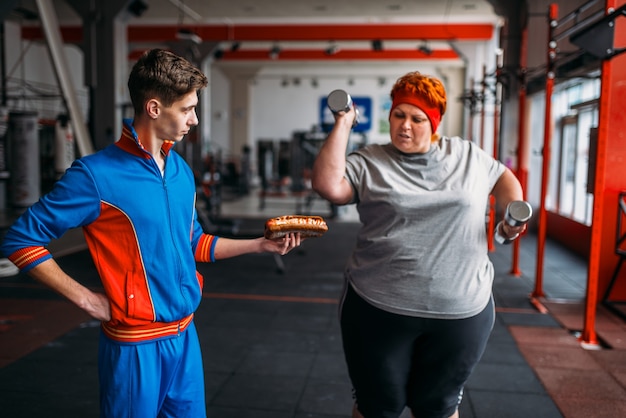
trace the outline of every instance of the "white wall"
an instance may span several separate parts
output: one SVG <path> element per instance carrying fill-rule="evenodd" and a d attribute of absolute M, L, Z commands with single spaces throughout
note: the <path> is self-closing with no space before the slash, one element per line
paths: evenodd
<path fill-rule="evenodd" d="M 210 105 L 210 113 L 202 115 L 201 124 L 209 127 L 209 134 L 207 138 L 207 147 L 206 151 L 215 152 L 219 150 L 228 150 L 230 153 L 230 147 L 229 143 L 230 135 L 229 123 L 230 117 L 230 102 L 229 83 L 228 79 L 220 69 L 215 66 L 211 66 L 209 79 L 210 81 L 209 89 Z"/>
<path fill-rule="evenodd" d="M 212 72 L 212 95 L 213 99 L 212 136 L 214 144 L 224 150 L 226 154 L 237 154 L 240 149 L 229 147 L 222 139 L 230 135 L 227 118 L 237 118 L 235 113 L 242 112 L 241 108 L 228 109 L 227 102 L 216 89 L 224 90 L 222 83 L 238 83 L 247 85 L 249 90 L 248 107 L 245 111 L 248 125 L 248 138 L 244 141 L 253 148 L 259 139 L 290 140 L 294 131 L 306 131 L 319 128 L 320 114 L 320 101 L 335 89 L 344 89 L 353 97 L 366 96 L 372 99 L 372 129 L 366 134 L 369 142 L 388 142 L 388 133 L 381 131 L 380 120 L 387 120 L 388 110 L 381 107 L 388 101 L 391 88 L 396 79 L 408 72 L 415 70 L 441 78 L 448 91 L 448 110 L 439 131 L 445 135 L 463 135 L 463 105 L 458 99 L 464 87 L 464 70 L 460 61 L 432 63 L 425 61 L 420 62 L 368 63 L 347 63 L 330 65 L 326 63 L 292 63 L 281 66 L 267 65 L 248 78 L 241 78 L 229 73 L 236 73 L 239 69 L 217 64 Z"/>
<path fill-rule="evenodd" d="M 439 130 L 445 136 L 464 136 L 466 113 L 459 98 L 467 86 L 467 75 L 478 65 L 474 62 L 487 62 L 492 58 L 492 43 L 468 43 L 461 53 L 464 59 L 445 61 L 340 62 L 336 63 L 300 62 L 237 63 L 205 62 L 203 68 L 210 80 L 207 91 L 203 94 L 200 118 L 202 139 L 205 144 L 202 151 L 221 152 L 224 157 L 238 156 L 243 144 L 250 145 L 254 151 L 256 141 L 261 138 L 290 139 L 294 131 L 308 130 L 319 124 L 319 100 L 335 89 L 344 89 L 354 96 L 367 96 L 372 98 L 372 128 L 367 134 L 368 142 L 386 142 L 388 135 L 380 130 L 380 121 L 388 119 L 387 109 L 381 109 L 384 102 L 389 100 L 389 91 L 397 78 L 408 72 L 417 70 L 440 78 L 446 86 L 448 97 L 448 109 Z M 47 83 L 56 86 L 56 80 L 45 44 L 21 41 L 17 23 L 6 22 L 6 46 L 8 75 L 27 83 Z M 69 44 L 65 49 L 75 86 L 86 113 L 88 109 L 88 89 L 84 86 L 82 50 Z M 118 89 L 126 91 L 126 75 L 120 76 Z M 232 93 L 246 91 L 243 101 Z M 55 118 L 59 109 L 55 109 L 47 117 Z M 289 82 L 285 88 L 281 85 L 283 78 Z M 313 78 L 317 81 L 317 88 L 312 85 Z M 294 79 L 299 79 L 299 85 L 295 85 Z"/>
<path fill-rule="evenodd" d="M 54 120 L 60 112 L 66 113 L 62 98 L 61 89 L 58 85 L 55 71 L 45 43 L 26 41 L 21 40 L 20 26 L 14 22 L 5 21 L 5 65 L 8 82 L 8 110 L 22 110 L 37 111 L 40 118 Z M 65 45 L 64 52 L 69 64 L 70 77 L 74 82 L 74 87 L 85 118 L 88 108 L 88 89 L 84 85 L 84 77 L 82 61 L 82 51 L 74 45 Z M 35 99 L 43 93 L 53 95 L 58 94 L 58 98 Z"/>

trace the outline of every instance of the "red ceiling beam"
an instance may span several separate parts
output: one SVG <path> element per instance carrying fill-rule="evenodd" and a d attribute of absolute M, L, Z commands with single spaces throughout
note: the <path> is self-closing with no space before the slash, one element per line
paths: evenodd
<path fill-rule="evenodd" d="M 61 28 L 61 35 L 64 42 L 69 43 L 78 43 L 82 42 L 83 36 L 82 31 L 83 31 L 81 26 L 65 26 Z M 22 39 L 27 40 L 36 41 L 40 41 L 44 40 L 44 35 L 42 30 L 40 26 L 21 26 L 21 35 Z"/>
<path fill-rule="evenodd" d="M 452 50 L 437 50 L 428 55 L 418 50 L 401 50 L 397 49 L 377 51 L 369 50 L 343 50 L 331 55 L 326 54 L 323 50 L 300 50 L 288 49 L 280 52 L 276 59 L 281 60 L 377 60 L 436 59 L 457 59 L 458 55 Z M 225 51 L 220 60 L 257 60 L 270 59 L 267 50 L 242 50 L 234 52 Z"/>
<path fill-rule="evenodd" d="M 308 25 L 211 25 L 186 26 L 185 28 L 193 31 L 205 41 L 326 41 L 330 40 L 341 41 L 370 40 L 378 39 L 387 40 L 487 40 L 493 37 L 494 27 L 490 24 L 373 24 L 331 25 L 312 24 Z M 128 42 L 164 42 L 176 39 L 176 34 L 181 27 L 177 25 L 154 25 L 140 26 L 128 26 Z M 82 39 L 82 26 L 62 26 L 61 33 L 64 41 L 70 43 L 80 43 Z M 22 26 L 22 38 L 30 40 L 43 40 L 43 34 L 39 26 Z"/>
<path fill-rule="evenodd" d="M 186 27 L 200 36 L 203 40 L 214 41 L 324 41 L 332 40 L 339 41 L 369 40 L 377 39 L 392 40 L 413 40 L 417 39 L 440 40 L 488 40 L 492 38 L 494 30 L 493 26 L 488 24 L 372 24 L 332 25 L 310 24 L 308 25 L 243 25 L 239 26 L 215 25 L 203 25 Z M 181 27 L 174 26 L 133 26 L 128 28 L 129 41 L 145 42 L 171 39 Z"/>
<path fill-rule="evenodd" d="M 416 49 L 395 49 L 378 51 L 368 50 L 342 50 L 332 55 L 326 54 L 323 50 L 303 49 L 292 49 L 282 50 L 276 58 L 270 58 L 268 50 L 254 49 L 247 50 L 229 51 L 224 51 L 219 58 L 220 61 L 273 61 L 296 60 L 300 61 L 313 60 L 397 60 L 459 59 L 458 55 L 452 50 L 433 50 L 431 54 L 426 54 Z M 145 50 L 134 50 L 129 55 L 129 59 L 134 60 L 138 59 Z"/>

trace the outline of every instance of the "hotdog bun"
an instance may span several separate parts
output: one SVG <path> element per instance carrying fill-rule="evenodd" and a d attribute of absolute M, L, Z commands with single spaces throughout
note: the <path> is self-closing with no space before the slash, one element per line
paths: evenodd
<path fill-rule="evenodd" d="M 302 238 L 318 237 L 322 236 L 328 231 L 328 227 L 324 219 L 320 216 L 292 215 L 285 215 L 268 219 L 265 224 L 265 229 L 264 236 L 268 239 L 274 239 L 281 238 L 290 233 L 300 233 Z"/>

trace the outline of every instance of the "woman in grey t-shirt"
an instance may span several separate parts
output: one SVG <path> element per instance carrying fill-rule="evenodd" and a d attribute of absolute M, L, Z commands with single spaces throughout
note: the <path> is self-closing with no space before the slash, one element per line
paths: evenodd
<path fill-rule="evenodd" d="M 490 195 L 494 195 L 500 208 L 523 198 L 521 186 L 512 172 L 473 143 L 459 138 L 440 137 L 435 131 L 446 109 L 446 92 L 440 80 L 413 71 L 398 79 L 391 90 L 390 143 L 369 145 L 345 156 L 349 136 L 356 115 L 354 109 L 336 114 L 334 126 L 314 163 L 313 187 L 321 196 L 338 205 L 356 203 L 362 225 L 355 248 L 346 266 L 346 288 L 341 309 L 341 325 L 345 355 L 355 394 L 353 417 L 397 418 L 407 405 L 417 417 L 457 417 L 464 385 L 482 355 L 495 320 L 492 296 L 493 267 L 488 257 L 485 223 L 485 209 Z M 514 227 L 501 222 L 499 234 L 512 239 L 524 230 L 524 226 Z"/>

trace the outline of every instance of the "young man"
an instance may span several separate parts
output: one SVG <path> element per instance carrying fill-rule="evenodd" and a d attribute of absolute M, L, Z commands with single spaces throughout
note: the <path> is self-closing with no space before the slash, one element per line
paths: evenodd
<path fill-rule="evenodd" d="M 198 122 L 196 111 L 198 92 L 208 85 L 205 75 L 184 59 L 164 50 L 147 51 L 132 68 L 128 84 L 135 115 L 133 120 L 125 120 L 120 140 L 99 152 L 76 161 L 50 192 L 25 212 L 7 232 L 1 250 L 18 267 L 65 297 L 95 318 L 102 321 L 99 351 L 101 417 L 206 417 L 201 351 L 192 317 L 201 300 L 203 278 L 196 270 L 195 262 L 210 262 L 247 253 L 266 252 L 285 254 L 300 244 L 300 234 L 291 234 L 280 240 L 255 239 L 237 240 L 221 238 L 203 233 L 195 212 L 195 184 L 192 172 L 181 156 L 171 150 Z M 49 241 L 76 227 L 82 227 L 91 254 L 104 287 L 104 294 L 93 292 L 62 271 L 46 248 Z"/>

